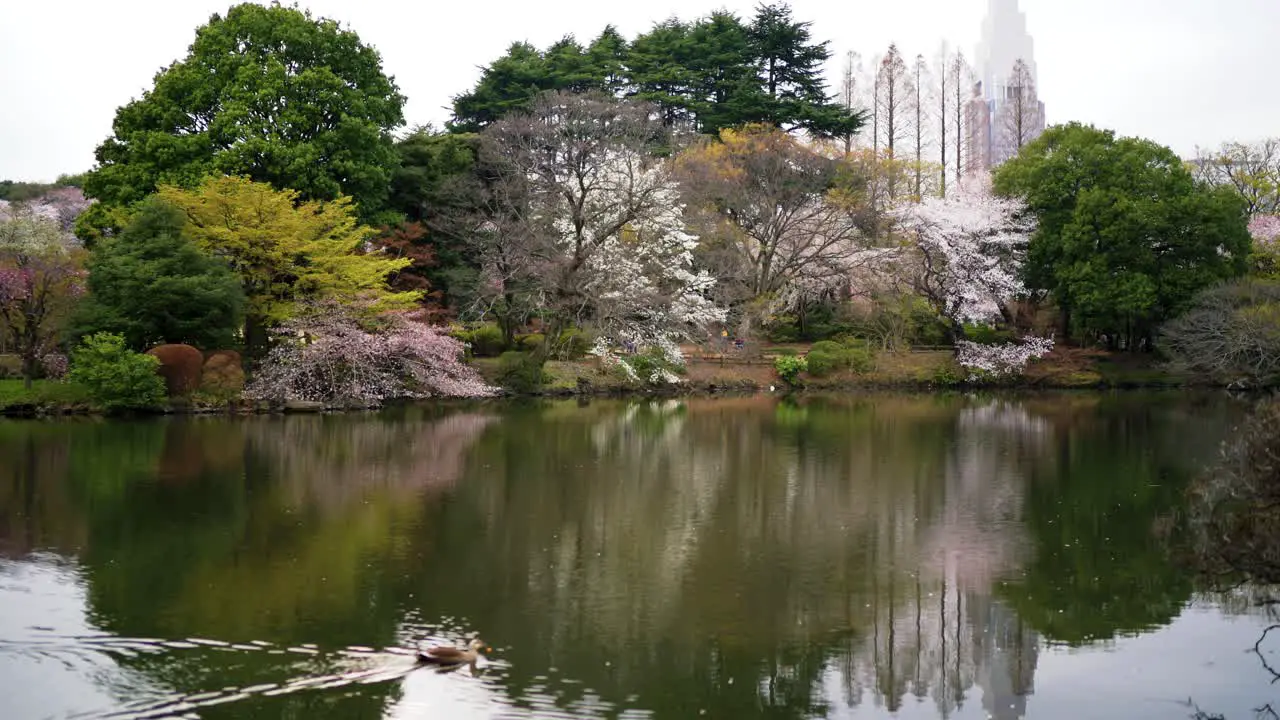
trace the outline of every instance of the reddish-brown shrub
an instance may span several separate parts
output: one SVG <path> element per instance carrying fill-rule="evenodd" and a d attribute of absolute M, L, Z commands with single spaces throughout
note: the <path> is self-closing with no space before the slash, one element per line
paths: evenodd
<path fill-rule="evenodd" d="M 215 351 L 207 351 L 204 355 L 204 362 L 206 366 L 218 358 L 218 364 L 229 363 L 242 368 L 242 357 L 240 353 L 234 350 L 217 350 Z"/>
<path fill-rule="evenodd" d="M 156 357 L 160 362 L 157 372 L 165 379 L 167 392 L 170 397 L 186 396 L 200 387 L 204 359 L 200 351 L 190 345 L 180 344 L 166 344 L 148 350 L 147 354 Z"/>
<path fill-rule="evenodd" d="M 245 383 L 245 374 L 242 367 L 240 354 L 234 351 L 224 350 L 210 353 L 204 363 L 201 390 L 211 395 L 221 398 L 228 398 L 236 396 L 242 391 Z"/>

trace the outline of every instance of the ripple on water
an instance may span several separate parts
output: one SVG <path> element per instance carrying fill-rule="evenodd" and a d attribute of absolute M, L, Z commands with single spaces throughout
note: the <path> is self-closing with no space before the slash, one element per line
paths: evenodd
<path fill-rule="evenodd" d="M 403 681 L 407 690 L 401 708 L 437 707 L 442 694 L 454 697 L 464 707 L 501 710 L 492 680 L 506 672 L 503 663 L 483 660 L 475 672 L 433 672 L 415 663 L 416 648 L 424 644 L 461 642 L 472 634 L 459 622 L 451 620 L 442 626 L 429 626 L 418 621 L 401 628 L 397 635 L 404 645 L 381 650 L 363 645 L 330 650 L 309 642 L 282 646 L 261 639 L 239 642 L 203 637 L 172 639 L 115 636 L 92 629 L 85 616 L 83 590 L 77 573 L 63 564 L 46 565 L 34 561 L 0 563 L 0 575 L 7 579 L 0 589 L 0 605 L 8 610 L 0 619 L 0 676 L 5 678 L 7 717 L 62 717 L 77 720 L 149 720 L 163 718 L 199 718 L 201 709 L 306 692 L 321 692 L 349 686 Z M 168 656 L 164 662 L 203 669 L 227 665 L 226 655 L 295 656 L 300 662 L 268 664 L 285 677 L 213 690 L 204 687 L 187 693 L 160 686 L 120 663 L 143 656 Z M 23 696 L 22 687 L 47 688 L 50 683 L 59 688 L 52 708 L 48 691 L 33 691 Z M 554 707 L 554 696 L 548 695 L 538 706 L 547 709 Z M 9 689 L 14 678 L 32 680 Z M 63 676 L 50 679 L 52 665 Z"/>

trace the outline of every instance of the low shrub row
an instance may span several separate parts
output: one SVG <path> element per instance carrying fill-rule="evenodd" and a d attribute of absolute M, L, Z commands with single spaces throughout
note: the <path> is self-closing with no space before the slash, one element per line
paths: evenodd
<path fill-rule="evenodd" d="M 844 343 L 833 341 L 821 341 L 813 345 L 806 357 L 808 373 L 815 377 L 824 377 L 837 372 L 850 371 L 857 373 L 866 373 L 874 368 L 874 353 L 862 340 L 851 340 Z"/>
<path fill-rule="evenodd" d="M 469 329 L 456 330 L 452 333 L 453 337 L 467 343 L 471 357 L 498 357 L 509 351 L 533 352 L 539 350 L 546 341 L 545 335 L 541 333 L 520 334 L 515 336 L 513 344 L 509 347 L 505 342 L 501 328 L 495 323 L 488 323 Z M 574 360 L 581 359 L 591 347 L 592 339 L 589 334 L 575 327 L 562 332 L 556 345 L 552 348 L 551 357 L 558 360 Z"/>

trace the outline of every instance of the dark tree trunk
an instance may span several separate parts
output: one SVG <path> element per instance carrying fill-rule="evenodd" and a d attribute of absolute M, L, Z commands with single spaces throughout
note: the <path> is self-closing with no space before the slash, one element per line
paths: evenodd
<path fill-rule="evenodd" d="M 246 314 L 244 330 L 245 357 L 255 365 L 265 357 L 269 349 L 269 343 L 268 330 L 263 319 L 251 314 Z"/>
<path fill-rule="evenodd" d="M 509 349 L 514 347 L 515 343 L 516 320 L 514 308 L 515 306 L 515 299 L 513 294 L 505 292 L 503 302 L 503 308 L 499 315 L 498 319 L 503 335 L 504 348 Z"/>

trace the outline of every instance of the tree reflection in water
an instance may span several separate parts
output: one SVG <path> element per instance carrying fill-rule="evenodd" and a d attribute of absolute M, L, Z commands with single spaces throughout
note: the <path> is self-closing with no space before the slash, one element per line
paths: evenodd
<path fill-rule="evenodd" d="M 476 629 L 498 648 L 497 663 L 481 676 L 444 684 L 419 673 L 394 683 L 236 702 L 209 714 L 304 712 L 314 717 L 414 716 L 443 705 L 514 712 L 616 715 L 630 708 L 666 716 L 803 717 L 924 704 L 940 716 L 1023 714 L 1048 643 L 1092 644 L 1164 625 L 1192 598 L 1190 586 L 1151 534 L 1152 521 L 1175 506 L 1182 486 L 1220 439 L 1230 409 L 1174 397 L 1081 395 L 998 398 L 886 395 L 777 401 L 773 398 L 493 405 L 483 413 L 404 409 L 376 415 L 0 426 L 0 453 L 22 461 L 0 465 L 0 502 L 23 509 L 0 518 L 0 546 L 13 557 L 41 548 L 80 558 L 93 623 L 118 637 L 204 637 L 287 646 L 317 642 L 319 657 L 209 651 L 145 654 L 122 661 L 174 693 L 332 675 L 328 650 L 353 645 L 395 648 L 428 634 L 452 641 Z"/>

